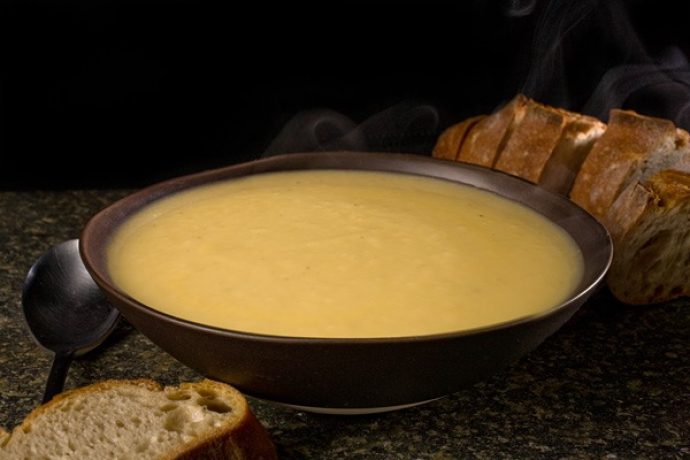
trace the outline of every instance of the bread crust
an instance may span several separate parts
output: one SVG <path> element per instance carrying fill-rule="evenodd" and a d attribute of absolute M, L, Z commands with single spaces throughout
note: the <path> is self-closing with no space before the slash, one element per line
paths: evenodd
<path fill-rule="evenodd" d="M 572 200 L 598 218 L 602 219 L 617 197 L 629 183 L 632 176 L 653 153 L 663 150 L 672 150 L 676 136 L 674 124 L 668 120 L 644 116 L 631 111 L 614 109 L 610 113 L 609 123 L 605 132 L 594 145 L 581 167 L 575 179 L 570 195 Z"/>
<path fill-rule="evenodd" d="M 484 118 L 475 125 L 467 136 L 460 149 L 457 160 L 487 167 L 493 167 L 498 159 L 514 125 L 523 117 L 529 98 L 519 93 L 514 99 L 494 113 Z"/>
<path fill-rule="evenodd" d="M 577 114 L 568 121 L 562 132 L 557 144 L 539 175 L 538 184 L 551 191 L 567 196 L 571 189 L 577 173 L 594 144 L 606 130 L 606 125 L 596 118 Z"/>
<path fill-rule="evenodd" d="M 476 124 L 481 120 L 487 116 L 479 115 L 464 120 L 449 127 L 440 135 L 432 151 L 432 156 L 440 159 L 453 160 L 457 159 L 462 145 L 467 135 Z"/>
<path fill-rule="evenodd" d="M 547 163 L 557 145 L 568 119 L 563 112 L 537 103 L 530 100 L 526 106 L 524 115 L 514 127 L 512 133 L 507 140 L 505 147 L 496 162 L 495 169 L 520 177 L 534 183 L 538 182 Z"/>

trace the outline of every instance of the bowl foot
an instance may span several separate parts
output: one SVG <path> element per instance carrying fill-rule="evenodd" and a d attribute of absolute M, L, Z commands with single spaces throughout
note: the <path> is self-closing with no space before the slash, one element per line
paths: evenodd
<path fill-rule="evenodd" d="M 297 405 L 275 402 L 273 402 L 296 410 L 313 413 L 335 415 L 362 415 L 389 412 L 400 410 L 429 403 L 441 398 L 433 398 L 433 399 L 393 406 L 354 408 L 342 408 L 320 407 Z"/>

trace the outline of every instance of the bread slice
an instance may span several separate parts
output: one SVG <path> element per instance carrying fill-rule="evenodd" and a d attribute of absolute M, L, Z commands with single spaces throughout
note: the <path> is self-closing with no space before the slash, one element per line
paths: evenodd
<path fill-rule="evenodd" d="M 499 157 L 501 152 L 515 125 L 519 123 L 525 113 L 525 107 L 530 102 L 526 96 L 519 94 L 507 104 L 497 111 L 479 121 L 468 134 L 460 149 L 457 160 L 492 168 Z"/>
<path fill-rule="evenodd" d="M 582 164 L 596 142 L 604 133 L 607 125 L 595 118 L 576 114 L 567 124 L 563 130 L 557 144 L 543 168 L 537 182 L 544 188 L 568 196 L 576 176 Z"/>
<path fill-rule="evenodd" d="M 534 183 L 538 183 L 542 173 L 552 153 L 556 147 L 569 118 L 567 114 L 557 109 L 540 104 L 530 100 L 525 109 L 524 114 L 520 121 L 515 124 L 502 152 L 496 161 L 495 169 L 520 177 Z"/>
<path fill-rule="evenodd" d="M 60 394 L 28 415 L 20 426 L 0 438 L 0 459 L 43 459 L 66 458 L 92 459 L 99 458 L 128 459 L 275 459 L 276 452 L 267 432 L 252 413 L 244 397 L 231 386 L 209 380 L 162 388 L 158 383 L 148 380 L 125 380 L 121 381 L 105 381 Z"/>
<path fill-rule="evenodd" d="M 649 304 L 667 301 L 675 298 L 690 295 L 690 279 L 687 275 L 690 270 L 690 173 L 666 169 L 654 175 L 645 183 L 636 182 L 627 187 L 610 208 L 604 222 L 614 241 L 614 259 L 607 278 L 610 291 L 620 300 L 629 304 Z"/>
<path fill-rule="evenodd" d="M 571 199 L 599 219 L 603 219 L 611 206 L 621 192 L 632 183 L 641 182 L 655 173 L 676 163 L 681 163 L 680 158 L 687 154 L 687 136 L 669 120 L 644 116 L 631 111 L 613 109 L 610 114 L 609 122 L 606 131 L 598 140 L 583 163 L 575 179 L 570 195 Z"/>
<path fill-rule="evenodd" d="M 526 106 L 525 113 L 521 120 L 513 129 L 496 163 L 495 169 L 517 176 L 556 192 L 566 195 L 569 191 L 577 171 L 596 139 L 605 132 L 605 124 L 595 118 L 549 106 L 530 100 Z"/>
<path fill-rule="evenodd" d="M 476 124 L 481 120 L 486 117 L 484 114 L 466 119 L 447 128 L 439 137 L 432 151 L 432 156 L 436 158 L 450 160 L 456 160 L 462 145 L 467 135 Z"/>

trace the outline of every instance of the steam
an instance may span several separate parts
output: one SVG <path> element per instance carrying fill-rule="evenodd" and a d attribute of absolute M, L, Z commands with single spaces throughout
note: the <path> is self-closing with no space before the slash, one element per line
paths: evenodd
<path fill-rule="evenodd" d="M 551 0 L 542 5 L 535 0 L 504 0 L 504 12 L 508 17 L 520 19 L 533 15 L 535 26 L 529 49 L 531 60 L 522 85 L 518 91 L 543 103 L 592 115 L 606 122 L 611 108 L 632 109 L 644 114 L 670 119 L 677 125 L 690 130 L 690 63 L 680 47 L 671 46 L 654 56 L 649 52 L 630 18 L 629 9 L 634 2 L 619 0 Z M 359 122 L 333 110 L 310 110 L 298 113 L 287 123 L 265 151 L 264 156 L 295 152 L 344 150 L 369 151 L 392 151 L 427 154 L 431 150 L 438 135 L 439 113 L 435 107 L 424 103 L 403 102 Z"/>
<path fill-rule="evenodd" d="M 523 17 L 528 16 L 532 14 L 536 6 L 537 0 L 509 0 L 508 5 L 505 10 L 505 14 L 510 17 Z"/>
<path fill-rule="evenodd" d="M 628 108 L 645 114 L 671 119 L 680 127 L 690 128 L 690 65 L 686 56 L 678 47 L 670 46 L 658 56 L 651 55 L 635 29 L 624 4 L 619 0 L 600 1 L 594 0 L 571 1 L 553 0 L 547 4 L 536 26 L 532 52 L 532 62 L 522 90 L 526 95 L 546 103 L 587 113 L 606 121 L 611 108 Z M 579 101 L 573 88 L 584 78 L 594 77 L 590 92 Z"/>
<path fill-rule="evenodd" d="M 634 100 L 636 108 L 648 114 L 667 118 L 673 120 L 678 127 L 690 128 L 690 65 L 685 55 L 676 46 L 667 50 L 659 63 L 634 64 L 617 66 L 608 70 L 595 90 L 590 100 L 583 110 L 605 120 L 610 107 L 625 107 L 628 101 Z"/>
<path fill-rule="evenodd" d="M 339 150 L 417 153 L 427 153 L 435 140 L 440 120 L 438 110 L 431 105 L 406 102 L 394 106 L 375 114 L 358 124 L 346 116 L 330 109 L 304 111 L 297 114 L 286 124 L 264 152 L 263 156 L 268 156 L 285 153 L 320 151 L 335 151 Z"/>
<path fill-rule="evenodd" d="M 357 135 L 356 124 L 349 118 L 335 111 L 328 109 L 318 110 L 314 109 L 302 112 L 295 116 L 287 122 L 265 151 L 263 156 L 270 156 L 275 154 L 329 150 L 337 145 L 343 150 L 360 150 L 365 145 L 365 140 Z"/>
<path fill-rule="evenodd" d="M 592 14 L 597 5 L 597 0 L 586 0 L 565 2 L 556 0 L 550 2 L 545 9 L 537 25 L 534 37 L 532 62 L 522 92 L 532 98 L 557 106 L 566 107 L 569 100 L 567 77 L 565 73 L 564 43 L 580 24 Z"/>

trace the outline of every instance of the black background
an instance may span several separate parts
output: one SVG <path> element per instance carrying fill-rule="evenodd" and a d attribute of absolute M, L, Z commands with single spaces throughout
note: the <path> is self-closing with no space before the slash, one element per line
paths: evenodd
<path fill-rule="evenodd" d="M 437 134 L 446 126 L 467 116 L 489 112 L 522 90 L 541 101 L 605 117 L 606 110 L 615 104 L 673 118 L 690 79 L 682 70 L 674 74 L 673 104 L 642 94 L 592 103 L 592 95 L 608 69 L 626 64 L 655 64 L 672 49 L 679 56 L 687 55 L 689 14 L 686 2 L 656 1 L 602 2 L 590 1 L 459 1 L 452 3 L 416 2 L 322 2 L 317 4 L 245 2 L 79 0 L 75 1 L 4 1 L 0 10 L 0 188 L 8 189 L 111 187 L 138 187 L 172 176 L 256 158 L 264 152 L 288 121 L 303 110 L 326 109 L 342 114 L 358 124 L 393 107 L 396 114 L 417 106 L 431 107 L 439 118 L 434 126 L 412 140 L 399 133 L 371 145 L 371 149 L 428 153 Z"/>

